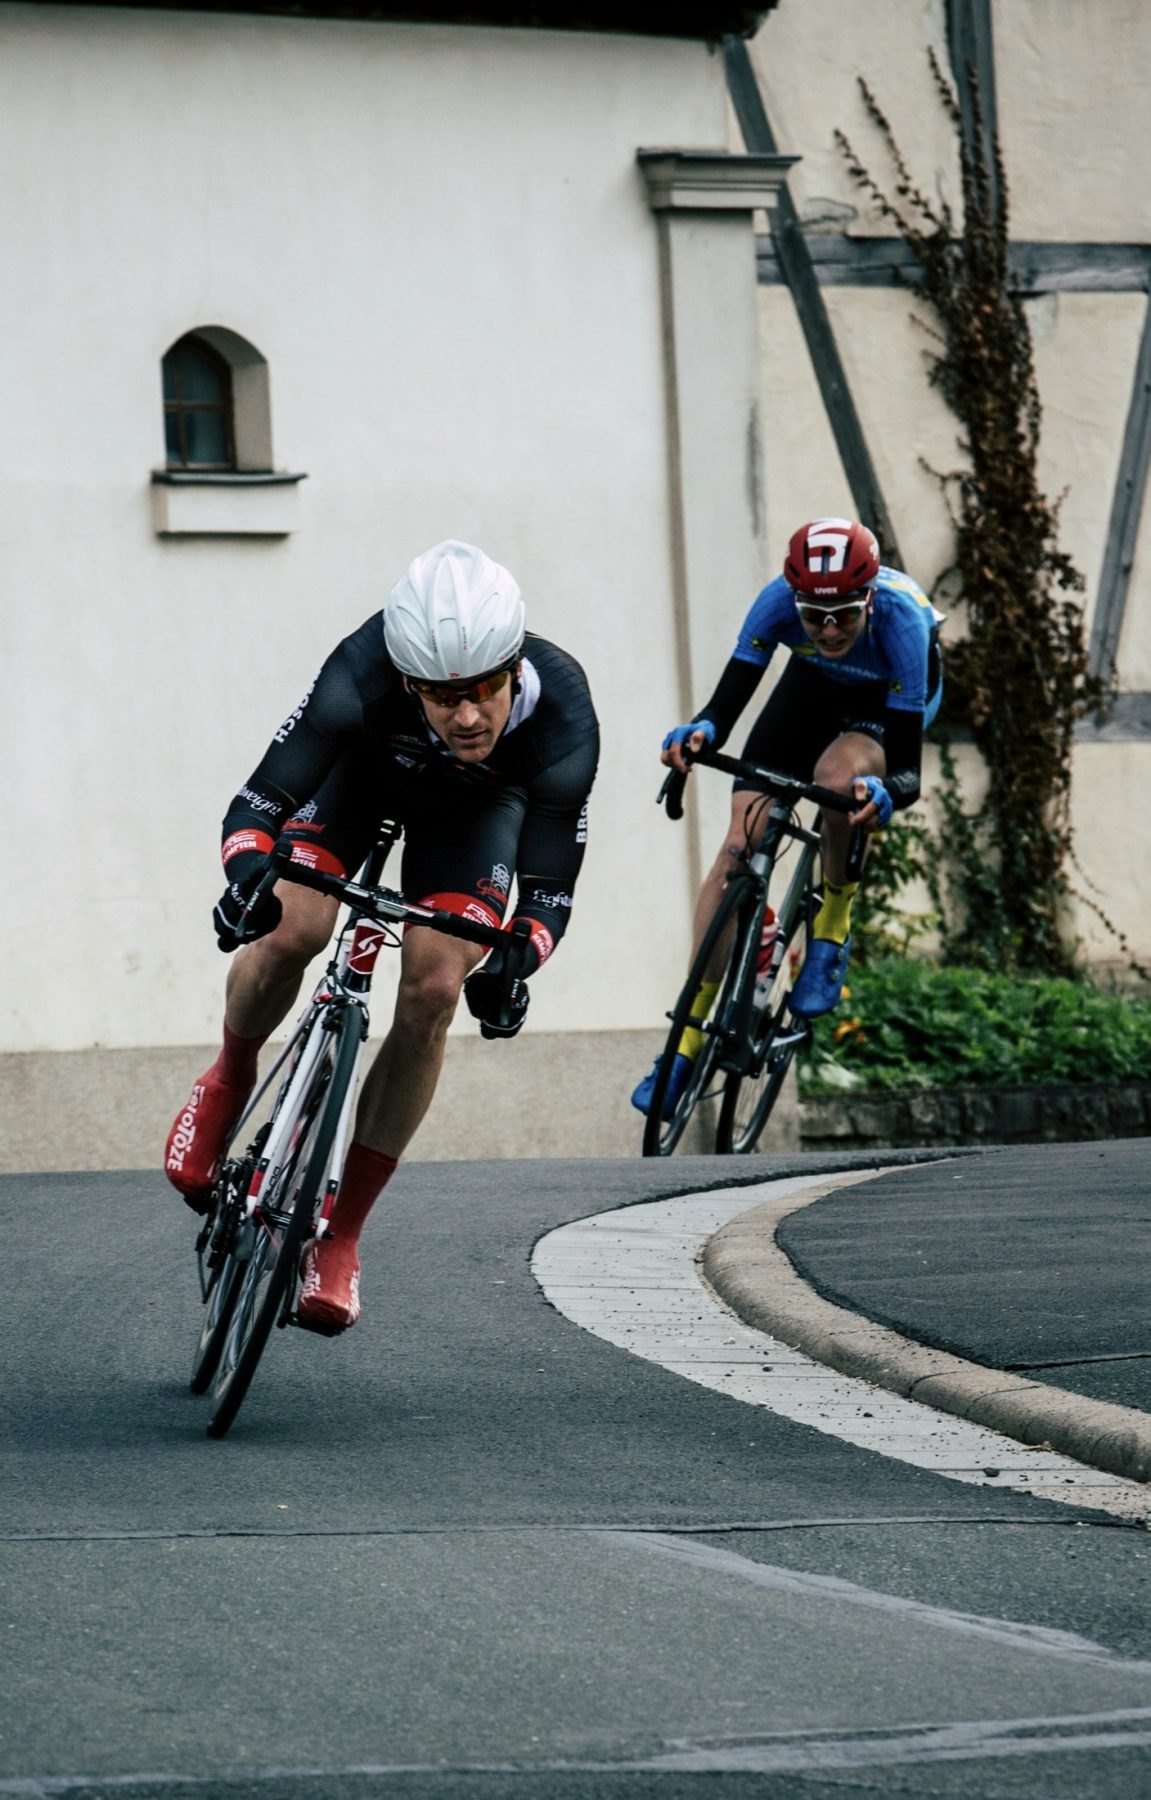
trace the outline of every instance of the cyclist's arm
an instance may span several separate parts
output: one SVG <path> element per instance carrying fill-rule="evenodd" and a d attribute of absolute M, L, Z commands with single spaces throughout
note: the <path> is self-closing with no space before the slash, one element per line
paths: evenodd
<path fill-rule="evenodd" d="M 790 591 L 783 579 L 779 577 L 760 592 L 742 623 L 733 652 L 711 697 L 694 716 L 693 722 L 706 722 L 714 729 L 708 740 L 712 748 L 721 748 L 753 695 L 778 643 L 781 631 L 794 617 L 794 605 Z M 680 769 L 684 766 L 678 743 L 673 749 L 665 740 L 664 761 Z M 686 730 L 675 733 L 677 739 L 686 736 Z"/>
<path fill-rule="evenodd" d="M 716 730 L 711 746 L 717 750 L 722 747 L 758 687 L 766 662 L 751 662 L 735 654 L 729 660 L 711 697 L 695 716 L 697 720 L 709 720 Z"/>
<path fill-rule="evenodd" d="M 341 646 L 333 652 L 299 705 L 280 727 L 257 767 L 229 804 L 222 826 L 222 859 L 229 882 L 241 885 L 261 867 L 283 826 L 300 805 L 315 793 L 362 721 L 362 704 Z"/>
<path fill-rule="evenodd" d="M 910 807 L 920 797 L 922 748 L 924 728 L 922 711 L 897 710 L 889 705 L 886 712 L 884 744 L 886 767 L 883 781 L 890 794 L 895 812 Z"/>
<path fill-rule="evenodd" d="M 512 920 L 526 918 L 531 923 L 531 947 L 524 973 L 529 976 L 549 958 L 565 933 L 571 914 L 575 887 L 585 853 L 587 830 L 587 801 L 596 771 L 598 739 L 592 734 L 574 750 L 532 781 L 517 853 L 517 906 Z"/>
<path fill-rule="evenodd" d="M 896 811 L 906 809 L 918 800 L 921 789 L 921 766 L 933 615 L 925 600 L 920 604 L 884 605 L 881 617 L 884 646 L 891 663 L 892 683 L 886 710 L 884 747 L 887 772 L 883 779 Z"/>

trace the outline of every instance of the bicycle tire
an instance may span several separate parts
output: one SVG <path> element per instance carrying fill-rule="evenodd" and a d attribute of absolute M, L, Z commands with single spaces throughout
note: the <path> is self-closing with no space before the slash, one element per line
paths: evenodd
<path fill-rule="evenodd" d="M 302 1129 L 291 1149 L 291 1161 L 285 1185 L 291 1191 L 275 1200 L 277 1209 L 288 1206 L 287 1223 L 273 1224 L 261 1206 L 255 1214 L 255 1239 L 233 1310 L 232 1326 L 222 1352 L 208 1434 L 216 1439 L 227 1434 L 247 1393 L 271 1331 L 295 1279 L 302 1251 L 324 1197 L 328 1164 L 349 1084 L 354 1076 L 362 1033 L 361 1013 L 351 1008 L 344 1010 L 331 1034 L 334 1042 L 317 1065 L 308 1092 L 301 1098 Z M 278 1171 L 269 1166 L 261 1192 L 274 1195 Z M 312 1029 L 326 1029 L 319 1020 Z"/>
<path fill-rule="evenodd" d="M 737 877 L 727 885 L 699 947 L 671 1016 L 671 1025 L 661 1058 L 645 1125 L 642 1148 L 644 1156 L 672 1155 L 701 1099 L 705 1097 L 723 1041 L 718 1032 L 705 1033 L 702 1048 L 691 1075 L 668 1121 L 661 1117 L 667 1086 L 683 1031 L 695 1021 L 692 1009 L 700 986 L 722 940 L 734 923 L 735 930 L 711 1016 L 719 1022 L 729 1010 L 743 960 L 748 932 L 758 929 L 760 910 L 757 893 L 749 878 Z"/>
<path fill-rule="evenodd" d="M 765 1004 L 755 1010 L 753 1035 L 754 1057 L 752 1072 L 727 1075 L 716 1130 L 716 1153 L 744 1155 L 753 1153 L 778 1098 L 789 1068 L 807 1028 L 788 1017 L 790 993 L 803 962 L 814 909 L 811 881 L 815 853 L 806 853 L 782 905 L 777 922 L 778 968 Z"/>
<path fill-rule="evenodd" d="M 203 1394 L 208 1390 L 216 1371 L 238 1296 L 245 1264 L 231 1251 L 216 1276 L 205 1302 L 206 1310 L 200 1337 L 194 1357 L 192 1373 L 189 1384 L 192 1393 Z"/>
<path fill-rule="evenodd" d="M 275 1107 L 270 1118 L 261 1126 L 242 1155 L 232 1155 L 234 1139 L 226 1146 L 224 1164 L 213 1190 L 212 1205 L 196 1244 L 203 1282 L 203 1254 L 207 1250 L 209 1274 L 204 1295 L 205 1311 L 189 1384 L 191 1392 L 202 1395 L 210 1387 L 227 1333 L 243 1273 L 243 1260 L 237 1253 L 238 1227 L 243 1215 L 243 1204 L 275 1115 Z"/>

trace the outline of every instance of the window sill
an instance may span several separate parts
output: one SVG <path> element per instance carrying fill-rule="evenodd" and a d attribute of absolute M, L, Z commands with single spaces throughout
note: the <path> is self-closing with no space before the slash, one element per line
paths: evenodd
<path fill-rule="evenodd" d="M 153 524 L 158 536 L 286 536 L 300 527 L 299 485 L 306 477 L 302 474 L 270 472 L 203 471 L 165 470 L 151 473 Z"/>

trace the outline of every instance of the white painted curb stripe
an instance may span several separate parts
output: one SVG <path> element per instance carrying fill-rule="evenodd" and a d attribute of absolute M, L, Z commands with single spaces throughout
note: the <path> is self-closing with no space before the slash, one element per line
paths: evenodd
<path fill-rule="evenodd" d="M 763 1200 L 810 1191 L 813 1178 L 802 1176 L 734 1190 L 716 1191 L 633 1205 L 580 1220 L 549 1233 L 536 1245 L 531 1268 L 550 1304 L 581 1327 L 635 1354 L 719 1392 L 875 1452 L 932 1471 L 948 1479 L 1027 1492 L 1041 1498 L 1137 1520 L 1151 1516 L 1151 1496 L 1143 1485 L 1090 1468 L 1065 1456 L 1024 1446 L 1004 1435 L 834 1371 L 743 1322 L 702 1282 L 699 1265 L 705 1243 L 720 1227 Z M 856 1171 L 838 1178 L 820 1177 L 819 1189 L 866 1178 Z"/>

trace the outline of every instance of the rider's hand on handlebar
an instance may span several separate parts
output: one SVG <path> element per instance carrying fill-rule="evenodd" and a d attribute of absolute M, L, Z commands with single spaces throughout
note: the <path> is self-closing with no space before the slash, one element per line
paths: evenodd
<path fill-rule="evenodd" d="M 857 776 L 853 784 L 853 791 L 856 801 L 861 803 L 860 810 L 849 815 L 849 822 L 868 831 L 885 826 L 890 821 L 893 811 L 893 801 L 890 793 L 881 779 L 875 776 Z"/>
<path fill-rule="evenodd" d="M 265 936 L 276 928 L 282 916 L 282 903 L 271 890 L 265 893 L 251 912 L 247 912 L 249 898 L 263 874 L 261 870 L 254 881 L 230 884 L 213 910 L 213 925 L 216 932 L 218 947 L 224 952 L 230 954 L 243 944 Z"/>
<path fill-rule="evenodd" d="M 685 774 L 689 765 L 685 751 L 694 756 L 715 740 L 716 726 L 710 719 L 700 719 L 676 727 L 667 734 L 661 747 L 661 759 L 664 764 Z"/>
<path fill-rule="evenodd" d="M 517 979 L 512 982 L 510 994 L 505 994 L 504 976 L 485 967 L 473 972 L 464 982 L 464 994 L 469 1010 L 480 1022 L 481 1035 L 487 1039 L 512 1037 L 521 1029 L 528 1008 L 529 994 L 525 981 Z"/>

